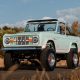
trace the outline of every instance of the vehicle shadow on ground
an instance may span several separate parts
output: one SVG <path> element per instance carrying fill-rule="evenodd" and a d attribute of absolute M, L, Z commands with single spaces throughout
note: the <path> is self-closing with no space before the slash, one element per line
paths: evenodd
<path fill-rule="evenodd" d="M 12 67 L 16 65 L 19 65 L 15 67 L 17 68 L 14 70 L 34 70 L 38 69 L 39 70 L 43 70 L 42 66 L 40 64 L 36 65 L 35 63 L 33 64 L 29 64 L 31 65 L 25 64 L 16 64 L 12 66 L 7 70 L 13 70 L 13 68 Z M 69 68 L 65 65 L 61 65 L 63 66 L 59 65 L 54 68 L 55 69 L 67 69 Z M 0 68 L 0 71 L 8 71 L 4 69 L 6 68 Z M 80 66 L 79 65 L 79 67 L 80 67 Z"/>
<path fill-rule="evenodd" d="M 30 65 L 26 64 L 20 64 L 19 68 L 16 70 L 34 70 L 39 69 L 37 70 L 42 70 L 41 67 L 42 69 L 41 65 L 38 64 L 38 66 L 35 64 Z M 67 69 L 69 68 L 65 65 L 62 66 L 60 65 L 61 66 L 57 66 L 53 69 Z"/>
<path fill-rule="evenodd" d="M 19 68 L 16 70 L 36 70 L 37 66 L 36 68 L 36 65 L 32 65 L 24 64 L 20 64 Z"/>

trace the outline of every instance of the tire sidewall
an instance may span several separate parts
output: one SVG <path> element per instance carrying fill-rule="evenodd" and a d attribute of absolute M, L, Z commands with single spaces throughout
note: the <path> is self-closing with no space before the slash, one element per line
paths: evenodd
<path fill-rule="evenodd" d="M 76 53 L 77 57 L 78 60 L 76 65 L 75 65 L 73 60 L 72 59 L 73 67 L 74 68 L 76 68 L 77 67 L 79 62 L 79 58 L 78 53 L 76 49 L 73 49 L 73 58 Z"/>
<path fill-rule="evenodd" d="M 71 68 L 76 68 L 78 66 L 79 62 L 78 50 L 75 48 L 71 48 L 69 53 L 67 55 L 67 64 L 68 68 L 73 69 Z M 78 60 L 76 66 L 74 63 L 73 58 L 76 53 L 77 57 Z"/>
<path fill-rule="evenodd" d="M 5 69 L 6 70 L 10 67 L 12 66 L 12 61 L 11 54 L 9 53 L 5 53 L 4 57 L 4 61 Z"/>
<path fill-rule="evenodd" d="M 46 61 L 47 65 L 51 71 L 54 70 L 54 69 L 56 65 L 56 55 L 54 50 L 53 49 L 49 49 L 47 53 L 47 57 Z M 55 62 L 53 66 L 50 66 L 48 60 L 48 56 L 51 54 L 53 54 L 55 58 Z"/>

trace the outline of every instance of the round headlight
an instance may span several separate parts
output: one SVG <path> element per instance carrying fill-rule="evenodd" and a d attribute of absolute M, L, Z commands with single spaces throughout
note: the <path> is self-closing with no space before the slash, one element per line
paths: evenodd
<path fill-rule="evenodd" d="M 3 41 L 7 44 L 9 44 L 9 38 L 7 38 Z"/>
<path fill-rule="evenodd" d="M 38 42 L 38 38 L 37 37 L 33 37 L 33 43 L 37 43 Z"/>

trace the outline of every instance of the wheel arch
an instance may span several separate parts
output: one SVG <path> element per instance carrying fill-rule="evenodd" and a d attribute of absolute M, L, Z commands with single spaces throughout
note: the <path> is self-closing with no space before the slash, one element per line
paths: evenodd
<path fill-rule="evenodd" d="M 78 48 L 77 43 L 72 43 L 72 45 L 73 45 L 77 48 Z"/>
<path fill-rule="evenodd" d="M 53 44 L 53 45 L 56 52 L 56 49 L 55 44 L 53 40 L 48 40 L 47 43 L 50 42 Z"/>
<path fill-rule="evenodd" d="M 78 48 L 77 43 L 73 42 L 75 43 L 71 43 L 69 50 L 70 52 L 70 48 L 76 48 L 77 52 L 78 50 Z"/>

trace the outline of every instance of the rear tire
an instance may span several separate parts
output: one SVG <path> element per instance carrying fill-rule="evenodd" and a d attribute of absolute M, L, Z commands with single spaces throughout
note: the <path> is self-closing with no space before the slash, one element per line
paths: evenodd
<path fill-rule="evenodd" d="M 79 62 L 79 58 L 78 53 L 76 48 L 71 48 L 69 53 L 66 55 L 66 59 L 68 68 L 73 69 L 71 68 L 76 68 L 78 66 Z"/>
<path fill-rule="evenodd" d="M 56 65 L 56 58 L 55 51 L 52 49 L 46 48 L 46 50 L 45 48 L 41 54 L 40 59 L 40 60 L 43 67 L 44 68 L 49 71 L 53 71 Z"/>

